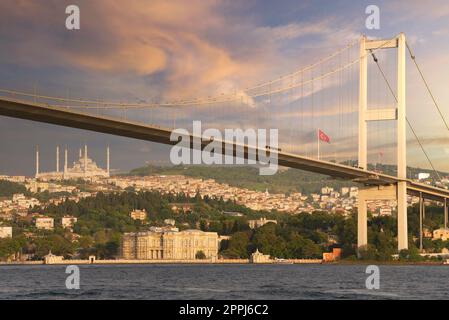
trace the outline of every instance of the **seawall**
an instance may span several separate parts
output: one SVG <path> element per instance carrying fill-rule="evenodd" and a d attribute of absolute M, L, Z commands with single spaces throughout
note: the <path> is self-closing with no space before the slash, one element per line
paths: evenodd
<path fill-rule="evenodd" d="M 91 260 L 68 260 L 56 261 L 49 263 L 44 263 L 44 261 L 30 261 L 8 262 L 0 262 L 0 266 L 23 265 L 99 265 L 117 265 L 122 264 L 126 265 L 145 264 L 250 264 L 249 259 L 222 259 L 188 260 L 131 260 L 118 259 L 114 260 L 96 260 L 92 262 Z M 318 264 L 322 263 L 322 260 L 316 259 L 288 259 L 281 262 L 277 262 L 273 260 L 263 264 Z"/>

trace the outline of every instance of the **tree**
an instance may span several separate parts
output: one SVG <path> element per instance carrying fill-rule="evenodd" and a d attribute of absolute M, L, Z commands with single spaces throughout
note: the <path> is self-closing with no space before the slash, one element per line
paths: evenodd
<path fill-rule="evenodd" d="M 404 249 L 400 251 L 399 255 L 399 259 L 403 261 L 410 261 L 415 262 L 424 260 L 422 259 L 424 258 L 420 256 L 419 251 L 414 245 L 410 246 L 409 244 L 409 249 Z"/>
<path fill-rule="evenodd" d="M 30 195 L 25 186 L 21 184 L 4 180 L 0 180 L 0 197 L 10 197 L 14 194 L 21 193 L 26 195 Z"/>
<path fill-rule="evenodd" d="M 198 250 L 195 256 L 195 259 L 203 260 L 206 259 L 206 256 L 204 252 L 200 250 L 199 252 Z"/>
<path fill-rule="evenodd" d="M 377 260 L 378 254 L 377 248 L 372 245 L 368 244 L 368 245 L 358 248 L 358 253 L 359 259 L 363 260 L 372 261 Z"/>
<path fill-rule="evenodd" d="M 6 238 L 8 239 L 0 239 L 0 259 L 6 259 L 12 255 L 18 253 L 21 249 L 24 244 L 24 240 L 22 239 L 10 239 Z"/>
<path fill-rule="evenodd" d="M 347 219 L 338 222 L 335 228 L 335 232 L 340 240 L 340 244 L 342 248 L 342 252 L 344 257 L 350 256 L 355 254 L 354 246 L 356 245 L 357 241 L 357 223 L 355 218 L 352 216 Z"/>
<path fill-rule="evenodd" d="M 250 237 L 248 232 L 238 232 L 234 234 L 233 234 L 230 240 L 229 241 L 228 249 L 223 252 L 223 255 L 228 257 L 231 258 L 249 258 L 248 247 L 250 243 Z"/>
<path fill-rule="evenodd" d="M 304 238 L 296 232 L 293 232 L 289 237 L 287 241 L 288 254 L 288 258 L 318 258 L 322 256 L 322 251 L 319 246 L 309 239 Z"/>
<path fill-rule="evenodd" d="M 57 234 L 53 234 L 42 238 L 38 238 L 34 240 L 36 258 L 41 259 L 51 251 L 54 254 L 63 256 L 68 257 L 74 253 L 75 249 L 74 245 L 69 241 L 63 237 Z"/>
<path fill-rule="evenodd" d="M 373 243 L 376 247 L 377 251 L 377 259 L 383 261 L 387 261 L 392 260 L 392 255 L 396 253 L 397 247 L 397 242 L 392 235 L 390 231 L 385 231 L 387 232 L 379 232 L 374 235 L 375 237 Z"/>

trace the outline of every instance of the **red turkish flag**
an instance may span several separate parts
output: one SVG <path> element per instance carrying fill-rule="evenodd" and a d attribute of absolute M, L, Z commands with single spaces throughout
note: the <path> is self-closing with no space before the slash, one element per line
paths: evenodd
<path fill-rule="evenodd" d="M 321 130 L 319 130 L 319 138 L 320 140 L 325 142 L 330 143 L 330 140 L 329 136 L 328 136 Z"/>

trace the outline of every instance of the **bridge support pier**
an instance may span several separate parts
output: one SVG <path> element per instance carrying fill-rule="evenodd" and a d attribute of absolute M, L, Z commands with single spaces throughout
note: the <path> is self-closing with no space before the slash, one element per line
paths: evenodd
<path fill-rule="evenodd" d="M 358 247 L 360 248 L 367 245 L 367 210 L 366 201 L 373 200 L 387 200 L 392 199 L 397 200 L 398 249 L 399 251 L 408 248 L 407 211 L 407 207 L 406 156 L 406 42 L 405 35 L 402 33 L 393 39 L 385 40 L 368 40 L 364 35 L 361 39 L 360 44 L 359 113 L 359 135 L 358 166 L 367 170 L 367 159 L 368 155 L 367 138 L 367 122 L 374 121 L 395 120 L 397 124 L 397 165 L 399 182 L 392 186 L 367 187 L 359 189 L 358 238 Z M 367 57 L 373 50 L 392 48 L 397 48 L 397 87 L 396 108 L 378 109 L 372 109 L 368 110 L 368 70 Z"/>
<path fill-rule="evenodd" d="M 403 249 L 408 249 L 408 234 L 407 211 L 407 182 L 399 182 L 397 185 L 397 215 L 398 237 L 398 251 L 405 250 Z"/>
<path fill-rule="evenodd" d="M 397 211 L 398 213 L 398 251 L 408 248 L 407 216 L 407 205 L 406 182 L 400 182 L 396 185 L 382 186 L 367 186 L 359 188 L 358 201 L 358 248 L 361 249 L 368 245 L 367 222 L 367 201 L 388 200 L 396 200 L 398 205 Z"/>
<path fill-rule="evenodd" d="M 444 228 L 447 229 L 448 227 L 448 207 L 447 200 L 445 197 L 444 202 Z"/>
<path fill-rule="evenodd" d="M 358 249 L 362 249 L 368 245 L 367 224 L 367 208 L 368 194 L 368 190 L 366 189 L 359 188 L 358 197 L 358 230 L 357 234 L 358 244 Z"/>
<path fill-rule="evenodd" d="M 420 193 L 419 200 L 419 249 L 421 253 L 423 250 L 423 220 L 425 208 L 425 205 L 422 193 Z"/>

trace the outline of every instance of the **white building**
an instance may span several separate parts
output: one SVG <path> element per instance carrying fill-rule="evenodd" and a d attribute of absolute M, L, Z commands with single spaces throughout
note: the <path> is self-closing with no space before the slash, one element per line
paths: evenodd
<path fill-rule="evenodd" d="M 37 217 L 35 220 L 35 224 L 36 228 L 46 230 L 52 230 L 54 227 L 54 219 L 50 217 L 46 217 L 40 216 L 42 217 Z"/>
<path fill-rule="evenodd" d="M 65 228 L 72 228 L 77 221 L 77 218 L 72 216 L 64 216 L 62 219 L 62 227 Z"/>
<path fill-rule="evenodd" d="M 430 174 L 428 173 L 419 173 L 418 175 L 418 179 L 420 180 L 424 180 L 430 178 Z"/>
<path fill-rule="evenodd" d="M 263 226 L 268 223 L 272 223 L 277 224 L 277 221 L 275 220 L 269 220 L 265 218 L 261 218 L 257 220 L 248 220 L 249 227 L 252 229 L 255 229 Z"/>
<path fill-rule="evenodd" d="M 130 212 L 130 216 L 133 220 L 137 220 L 144 221 L 147 217 L 147 213 L 145 209 L 141 210 L 134 210 Z"/>
<path fill-rule="evenodd" d="M 449 239 L 449 229 L 441 228 L 433 231 L 433 240 L 437 240 L 441 239 L 441 240 L 445 241 Z"/>
<path fill-rule="evenodd" d="M 251 255 L 250 260 L 250 262 L 253 263 L 272 263 L 272 260 L 270 259 L 270 255 L 266 255 L 262 253 L 260 253 L 258 249 Z"/>
<path fill-rule="evenodd" d="M 21 200 L 25 200 L 26 198 L 24 194 L 14 194 L 12 198 L 13 203 L 14 202 L 17 202 Z"/>
<path fill-rule="evenodd" d="M 218 234 L 214 232 L 205 232 L 198 230 L 187 230 L 180 232 L 167 231 L 159 232 L 150 231 L 146 232 L 128 233 L 123 234 L 121 245 L 121 255 L 123 259 L 154 260 L 168 259 L 169 260 L 190 260 L 199 259 L 198 255 L 201 251 L 206 259 L 216 259 L 218 254 Z"/>
<path fill-rule="evenodd" d="M 321 194 L 324 195 L 329 195 L 332 191 L 333 193 L 334 189 L 330 187 L 326 187 L 328 186 L 324 187 L 321 190 Z"/>
<path fill-rule="evenodd" d="M 44 257 L 44 264 L 59 264 L 63 262 L 64 258 L 63 256 L 57 256 L 51 253 L 51 251 L 45 256 Z"/>
<path fill-rule="evenodd" d="M 12 238 L 12 227 L 0 226 L 0 239 L 8 238 Z"/>
<path fill-rule="evenodd" d="M 389 206 L 382 206 L 379 210 L 379 215 L 382 216 L 391 216 L 392 214 L 392 208 Z"/>
<path fill-rule="evenodd" d="M 164 222 L 167 226 L 168 225 L 175 226 L 176 222 L 174 219 L 165 219 Z"/>

